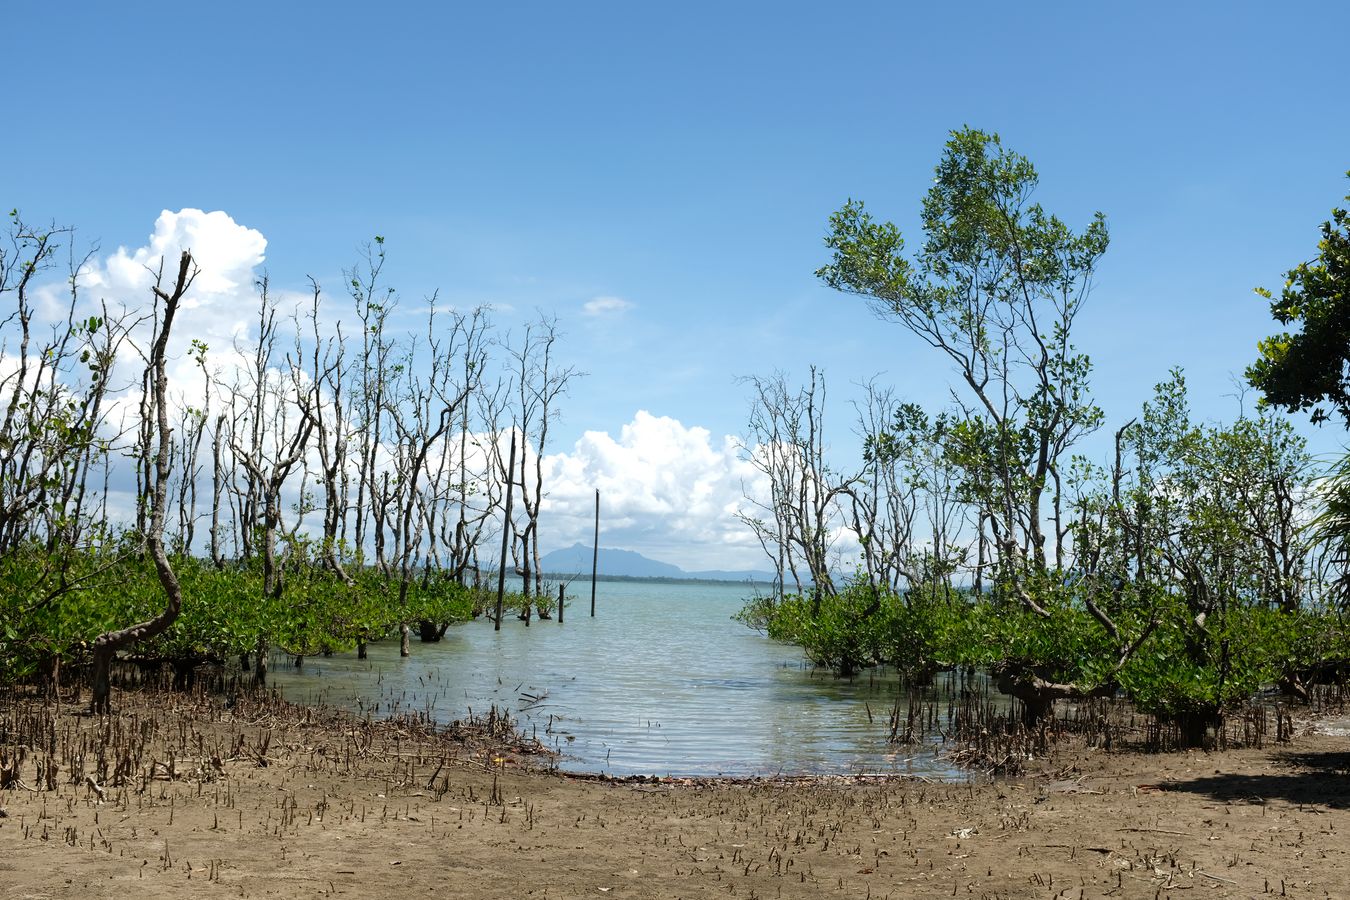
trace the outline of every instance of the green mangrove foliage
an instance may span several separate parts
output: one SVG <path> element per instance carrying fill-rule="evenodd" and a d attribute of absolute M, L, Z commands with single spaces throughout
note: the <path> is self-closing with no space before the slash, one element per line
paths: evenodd
<path fill-rule="evenodd" d="M 317 567 L 296 565 L 280 596 L 269 598 L 263 593 L 263 574 L 259 565 L 229 566 L 220 570 L 200 559 L 186 556 L 172 560 L 186 599 L 178 619 L 160 635 L 135 647 L 135 658 L 185 667 L 230 660 L 255 652 L 260 640 L 294 657 L 350 650 L 363 643 L 396 635 L 405 620 L 439 623 L 439 628 L 469 619 L 486 605 L 472 589 L 438 572 L 412 580 L 406 598 L 400 603 L 398 586 L 373 569 L 352 570 L 353 577 L 347 581 Z M 43 555 L 41 548 L 8 558 L 0 572 L 0 653 L 5 661 L 4 678 L 17 680 L 47 671 L 54 667 L 87 664 L 93 639 L 121 623 L 145 619 L 164 603 L 152 562 L 141 552 L 118 546 L 81 558 L 68 572 L 83 583 L 59 602 L 44 604 L 32 590 Z"/>
<path fill-rule="evenodd" d="M 1247 370 L 1247 378 L 1269 404 L 1293 411 L 1308 411 L 1315 423 L 1329 419 L 1328 406 L 1350 427 L 1350 373 L 1346 365 L 1350 358 L 1350 210 L 1335 207 L 1329 219 L 1321 225 L 1317 256 L 1294 267 L 1286 273 L 1286 282 L 1278 299 L 1266 288 L 1256 291 L 1270 302 L 1271 314 L 1280 325 L 1296 329 L 1269 337 L 1258 344 L 1259 357 Z"/>
<path fill-rule="evenodd" d="M 832 216 L 826 242 L 834 258 L 816 273 L 828 286 L 857 295 L 956 366 L 952 407 L 932 415 L 872 383 L 855 424 L 861 465 L 846 471 L 827 458 L 823 375 L 813 369 L 808 385 L 795 392 L 782 376 L 756 380 L 745 456 L 763 473 L 770 490 L 746 517 L 778 571 L 779 591 L 749 604 L 741 618 L 775 638 L 801 645 L 810 659 L 844 674 L 882 663 L 919 682 L 952 665 L 986 669 L 1034 721 L 1058 699 L 1121 695 L 1179 725 L 1186 740 L 1198 743 L 1223 714 L 1272 684 L 1298 695 L 1350 658 L 1334 590 L 1345 554 L 1309 525 L 1322 501 L 1306 446 L 1288 422 L 1262 409 L 1224 425 L 1193 422 L 1182 375 L 1174 371 L 1137 415 L 1115 431 L 1112 459 L 1098 464 L 1073 449 L 1107 420 L 1091 398 L 1091 361 L 1072 342 L 1072 329 L 1109 238 L 1101 213 L 1077 232 L 1030 200 L 1039 178 L 1029 162 L 986 133 L 964 128 L 951 135 L 922 208 L 924 243 L 911 255 L 897 227 L 874 219 L 861 202 L 850 201 Z M 1289 291 L 1309 291 L 1326 281 L 1321 270 L 1302 272 Z M 834 573 L 852 557 L 857 574 L 838 590 Z"/>

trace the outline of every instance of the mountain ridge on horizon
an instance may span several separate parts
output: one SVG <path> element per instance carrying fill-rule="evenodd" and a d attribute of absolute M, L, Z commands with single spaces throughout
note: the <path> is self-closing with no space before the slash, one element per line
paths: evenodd
<path fill-rule="evenodd" d="M 635 551 L 601 546 L 599 550 L 599 574 L 611 576 L 688 579 L 694 580 L 739 581 L 750 580 L 772 582 L 775 576 L 768 571 L 745 570 L 710 570 L 688 571 L 678 566 L 647 557 Z M 593 547 L 578 542 L 569 547 L 549 552 L 540 558 L 540 565 L 544 572 L 559 574 L 590 573 Z"/>

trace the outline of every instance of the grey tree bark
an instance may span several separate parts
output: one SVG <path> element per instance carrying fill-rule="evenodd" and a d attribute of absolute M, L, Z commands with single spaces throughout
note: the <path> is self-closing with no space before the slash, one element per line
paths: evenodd
<path fill-rule="evenodd" d="M 153 618 L 122 629 L 103 633 L 94 642 L 91 711 L 96 714 L 110 713 L 110 666 L 117 651 L 161 634 L 177 619 L 182 607 L 182 591 L 163 544 L 166 499 L 172 460 L 172 433 L 168 423 L 167 397 L 166 348 L 180 301 L 189 288 L 196 274 L 190 253 L 184 250 L 180 259 L 178 274 L 172 292 L 165 292 L 157 282 L 154 291 L 156 298 L 164 303 L 164 315 L 154 336 L 147 368 L 157 441 L 153 458 L 154 478 L 151 491 L 151 515 L 144 538 L 166 597 L 165 608 Z M 148 454 L 151 448 L 144 444 L 142 450 Z"/>

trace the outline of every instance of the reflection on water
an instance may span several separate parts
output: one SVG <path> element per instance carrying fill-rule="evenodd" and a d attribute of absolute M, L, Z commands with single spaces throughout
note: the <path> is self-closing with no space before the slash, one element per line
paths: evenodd
<path fill-rule="evenodd" d="M 573 600 L 564 625 L 540 620 L 527 627 L 509 615 L 499 633 L 485 619 L 453 628 L 436 644 L 413 643 L 413 656 L 400 660 L 395 640 L 370 646 L 370 659 L 358 662 L 354 654 L 306 660 L 300 673 L 276 660 L 273 680 L 291 700 L 321 701 L 379 715 L 414 709 L 446 722 L 494 705 L 507 708 L 541 740 L 561 751 L 561 768 L 618 775 L 759 775 L 817 773 L 908 772 L 944 778 L 961 776 L 935 757 L 936 747 L 897 747 L 886 742 L 888 717 L 898 689 L 894 681 L 872 672 L 849 682 L 809 668 L 796 648 L 778 644 L 730 619 L 750 588 L 728 584 L 674 585 L 609 582 L 598 585 L 597 618 L 589 618 L 586 604 Z"/>

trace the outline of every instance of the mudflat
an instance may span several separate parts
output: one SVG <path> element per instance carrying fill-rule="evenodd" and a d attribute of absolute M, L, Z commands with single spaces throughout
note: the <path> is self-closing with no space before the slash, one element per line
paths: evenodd
<path fill-rule="evenodd" d="M 100 720 L 75 707 L 13 701 L 3 710 L 0 748 L 10 784 L 0 795 L 0 898 L 360 897 L 607 898 L 948 897 L 985 898 L 1350 897 L 1350 745 L 1303 727 L 1289 743 L 1218 753 L 1105 753 L 1067 740 L 1020 778 L 933 784 L 922 780 L 830 778 L 741 782 L 680 780 L 608 781 L 557 774 L 500 722 L 476 722 L 442 730 L 414 720 L 380 723 L 278 703 L 241 699 L 229 705 L 198 696 L 116 694 L 117 712 Z"/>

